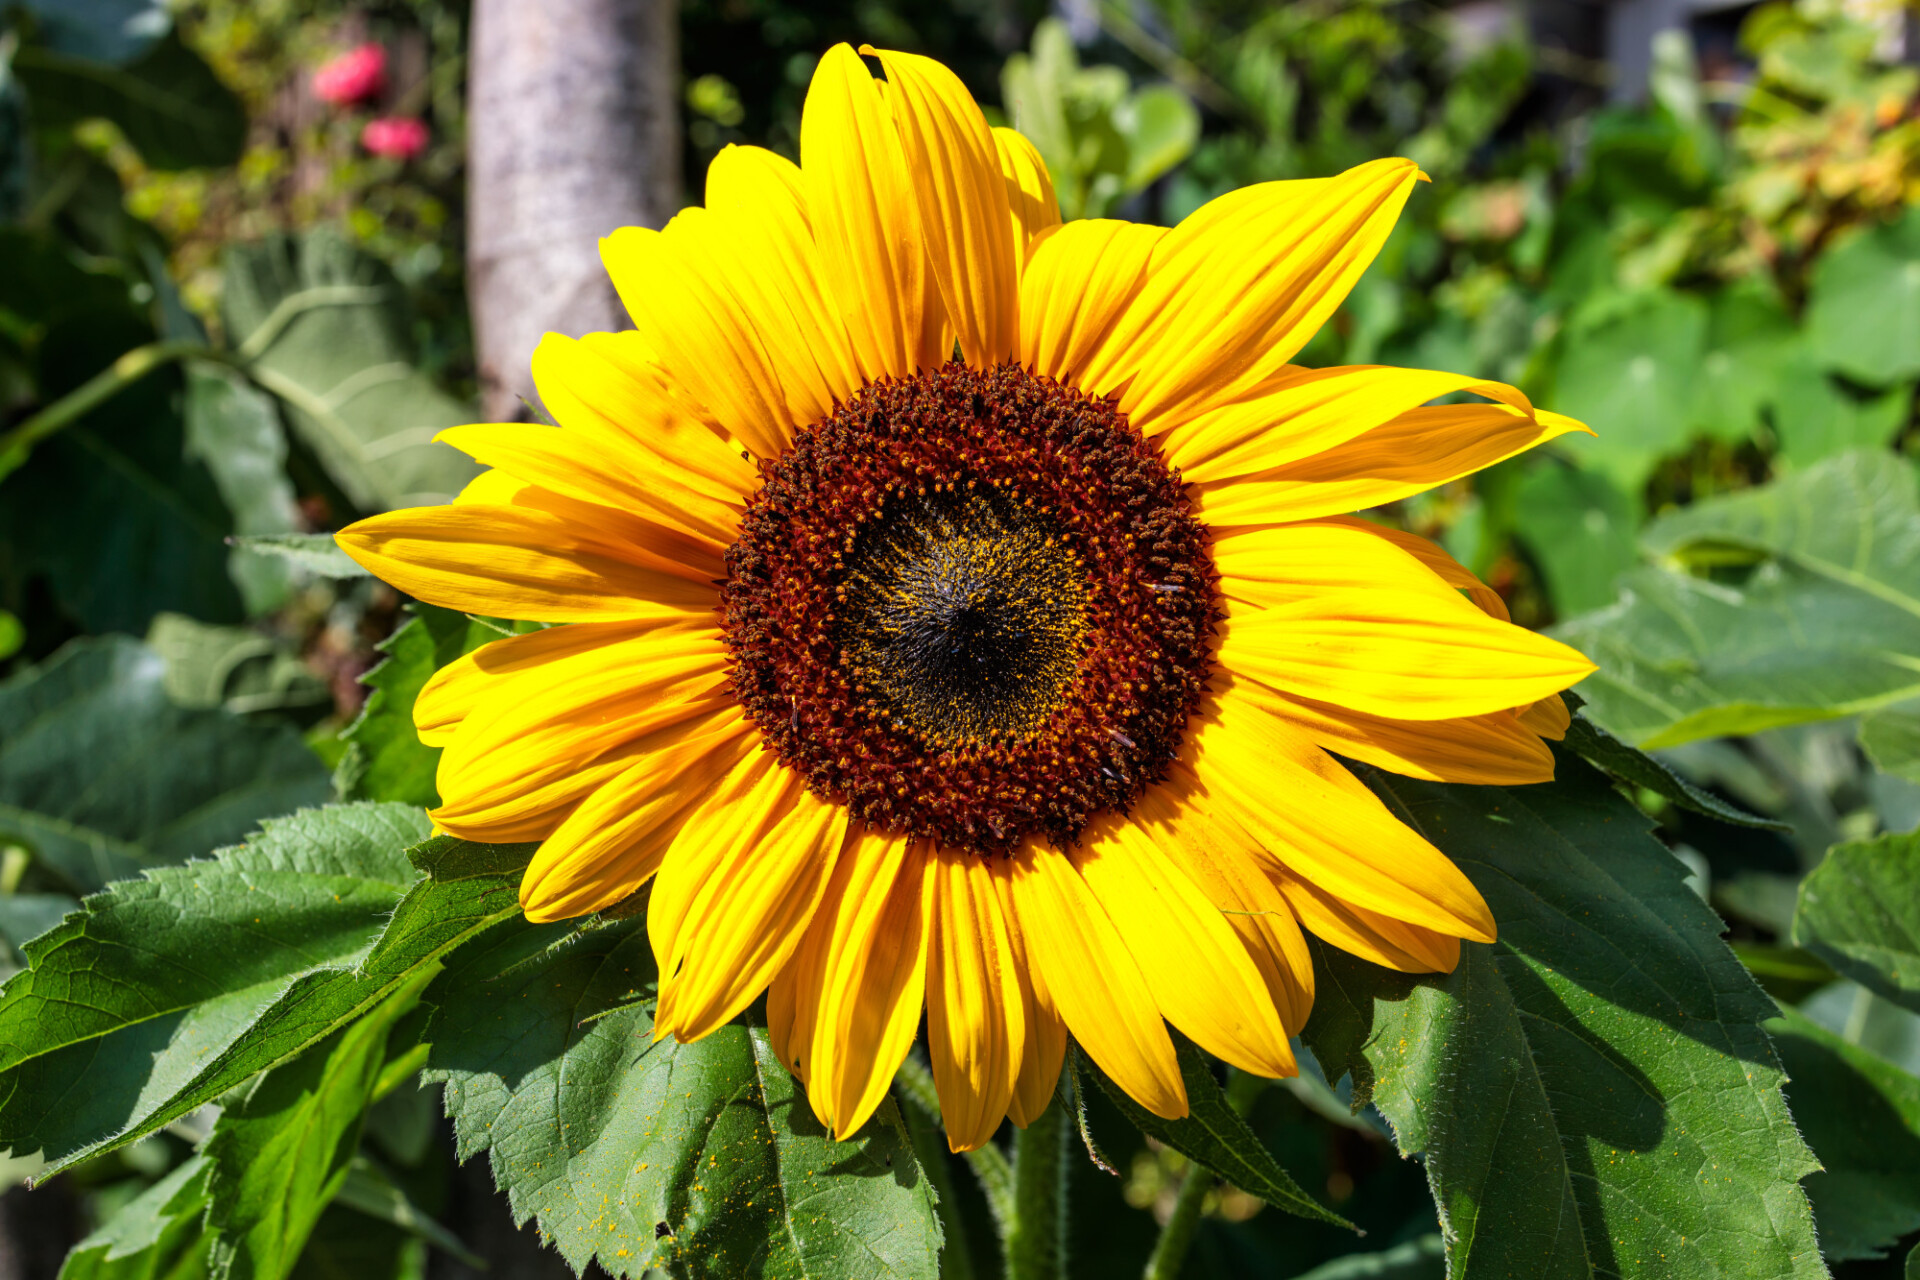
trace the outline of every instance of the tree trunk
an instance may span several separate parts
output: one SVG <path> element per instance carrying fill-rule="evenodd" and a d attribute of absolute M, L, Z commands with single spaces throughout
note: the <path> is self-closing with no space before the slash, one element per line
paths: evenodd
<path fill-rule="evenodd" d="M 534 395 L 527 363 L 543 332 L 557 331 L 572 335 L 627 327 L 624 314 L 599 259 L 598 239 L 623 225 L 661 226 L 680 207 L 676 0 L 474 0 L 470 50 L 468 132 L 468 279 L 484 411 L 494 422 L 523 418 L 520 401 Z"/>

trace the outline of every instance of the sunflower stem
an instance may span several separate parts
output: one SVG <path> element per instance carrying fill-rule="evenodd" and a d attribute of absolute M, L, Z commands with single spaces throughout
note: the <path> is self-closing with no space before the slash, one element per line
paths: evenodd
<path fill-rule="evenodd" d="M 1013 1215 L 1005 1240 L 1007 1280 L 1063 1280 L 1066 1270 L 1066 1178 L 1067 1116 L 1056 1099 L 1025 1130 L 1015 1130 L 1013 1173 Z"/>
<path fill-rule="evenodd" d="M 916 1105 L 903 1107 L 904 1116 L 916 1156 L 936 1196 L 944 1240 L 940 1260 L 939 1280 L 974 1280 L 975 1274 L 970 1247 L 951 1177 L 941 1131 L 937 1121 Z"/>
<path fill-rule="evenodd" d="M 1014 1174 L 1005 1154 L 990 1142 L 975 1150 L 962 1153 L 978 1179 L 1002 1242 L 1008 1237 L 1014 1211 Z M 929 1069 L 910 1053 L 896 1073 L 895 1085 L 904 1099 L 936 1125 L 941 1121 L 937 1090 Z"/>
<path fill-rule="evenodd" d="M 1206 1196 L 1215 1181 L 1213 1174 L 1202 1165 L 1191 1163 L 1182 1182 L 1170 1217 L 1162 1229 L 1144 1270 L 1145 1280 L 1175 1280 L 1190 1246 L 1202 1212 Z"/>

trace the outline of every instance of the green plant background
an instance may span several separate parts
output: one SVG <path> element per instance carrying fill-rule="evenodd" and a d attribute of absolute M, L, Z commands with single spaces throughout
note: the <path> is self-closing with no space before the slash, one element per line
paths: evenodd
<path fill-rule="evenodd" d="M 643 914 L 532 926 L 514 908 L 527 851 L 432 836 L 434 752 L 412 735 L 410 703 L 433 670 L 512 627 L 405 601 L 342 558 L 325 535 L 362 514 L 446 498 L 473 472 L 424 430 L 464 422 L 476 392 L 462 268 L 465 7 L 445 0 L 19 0 L 0 9 L 0 965 L 0 1149 L 38 1217 L 62 1277 L 410 1277 L 575 1269 L 682 1276 L 1151 1277 L 1909 1277 L 1920 1273 L 1920 490 L 1912 458 L 1920 347 L 1920 72 L 1885 58 L 1898 7 L 1770 0 L 1717 34 L 1658 36 L 1645 102 L 1605 106 L 1600 67 L 1530 42 L 1520 23 L 1388 0 L 1090 0 L 1069 26 L 1029 0 L 689 0 L 680 10 L 687 188 L 730 141 L 796 151 L 800 103 L 819 50 L 841 38 L 935 53 L 1047 157 L 1067 215 L 1173 223 L 1222 191 L 1404 153 L 1434 178 L 1304 361 L 1439 367 L 1507 381 L 1597 429 L 1368 516 L 1437 539 L 1505 597 L 1515 615 L 1595 657 L 1553 784 L 1507 790 L 1429 785 L 1366 771 L 1366 782 L 1476 880 L 1502 927 L 1452 974 L 1412 980 L 1325 949 L 1298 1080 L 1258 1082 L 1181 1047 L 1194 1116 L 1172 1125 L 1142 1112 L 1075 1054 L 1052 1121 L 963 1159 L 945 1153 L 925 1069 L 912 1060 L 874 1122 L 841 1146 L 820 1132 L 751 1017 L 694 1046 L 648 1045 L 653 977 Z M 301 86 L 324 59 L 370 39 L 397 55 L 383 110 L 423 118 L 433 142 L 411 162 L 365 155 L 356 138 L 374 108 L 319 109 Z"/>

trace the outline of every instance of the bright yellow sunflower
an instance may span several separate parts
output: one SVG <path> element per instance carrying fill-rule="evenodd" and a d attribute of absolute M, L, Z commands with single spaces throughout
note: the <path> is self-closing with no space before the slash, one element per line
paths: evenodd
<path fill-rule="evenodd" d="M 660 972 L 655 1033 L 693 1041 L 741 1014 L 763 991 L 772 1040 L 836 1135 L 857 1130 L 884 1096 L 922 1018 L 951 1146 L 967 1150 L 1047 1107 L 1069 1035 L 1143 1107 L 1172 1119 L 1188 1106 L 1166 1022 L 1224 1061 L 1268 1077 L 1289 1074 L 1314 987 L 1302 926 L 1335 946 L 1404 971 L 1450 970 L 1462 940 L 1491 941 L 1496 922 L 1467 878 L 1351 775 L 1335 755 L 1422 779 L 1511 785 L 1547 780 L 1567 716 L 1556 694 L 1591 670 L 1581 654 L 1511 624 L 1497 596 L 1430 542 L 1346 516 L 1455 479 L 1581 425 L 1535 408 L 1515 388 L 1439 372 L 1289 365 L 1376 254 L 1420 174 L 1411 161 L 1382 159 L 1329 179 L 1270 183 L 1223 195 L 1170 230 L 1109 220 L 1061 224 L 1048 173 L 1023 137 L 990 125 L 951 72 L 927 58 L 878 51 L 883 81 L 845 44 L 822 59 L 804 107 L 801 168 L 763 149 L 729 147 L 710 166 L 705 201 L 659 231 L 622 229 L 602 245 L 635 331 L 545 340 L 532 359 L 540 396 L 560 426 L 474 425 L 441 437 L 491 467 L 450 506 L 375 516 L 338 536 L 358 562 L 420 600 L 485 615 L 563 624 L 490 644 L 435 675 L 415 706 L 421 739 L 441 747 L 439 826 L 476 841 L 541 841 L 520 889 L 529 919 L 556 920 L 610 908 L 653 880 L 646 921 Z M 1463 390 L 1483 402 L 1429 406 Z"/>

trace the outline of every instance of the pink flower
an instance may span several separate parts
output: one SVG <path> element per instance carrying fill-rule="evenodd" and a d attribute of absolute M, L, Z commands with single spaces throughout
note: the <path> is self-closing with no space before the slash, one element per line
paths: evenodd
<path fill-rule="evenodd" d="M 374 97 L 385 88 L 387 58 L 385 49 L 377 43 L 365 43 L 322 65 L 312 76 L 312 88 L 317 97 L 336 106 L 345 106 Z"/>
<path fill-rule="evenodd" d="M 430 136 L 427 126 L 415 117 L 381 117 L 368 122 L 361 133 L 361 143 L 370 152 L 376 155 L 403 160 L 413 160 L 427 148 Z"/>

